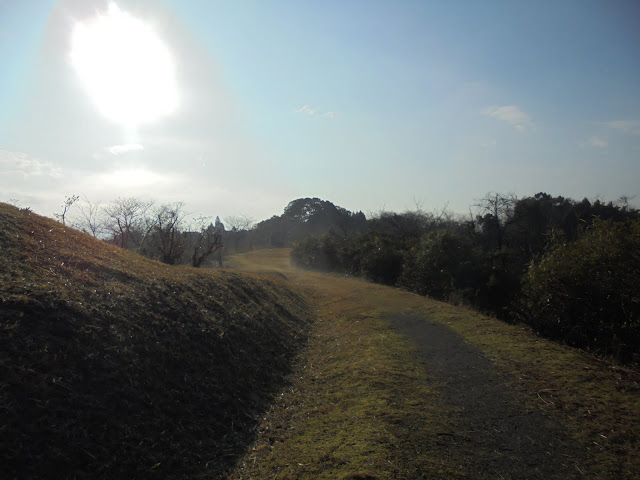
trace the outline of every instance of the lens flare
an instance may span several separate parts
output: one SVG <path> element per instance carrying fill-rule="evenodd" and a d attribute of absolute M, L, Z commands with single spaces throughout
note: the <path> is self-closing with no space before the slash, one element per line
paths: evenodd
<path fill-rule="evenodd" d="M 173 112 L 178 104 L 178 91 L 174 64 L 170 51 L 150 26 L 121 10 L 115 3 L 111 3 L 106 14 L 99 14 L 86 22 L 78 22 L 74 27 L 71 39 L 71 62 L 99 111 L 106 117 L 119 124 L 128 127 L 135 127 L 141 124 L 152 122 Z"/>

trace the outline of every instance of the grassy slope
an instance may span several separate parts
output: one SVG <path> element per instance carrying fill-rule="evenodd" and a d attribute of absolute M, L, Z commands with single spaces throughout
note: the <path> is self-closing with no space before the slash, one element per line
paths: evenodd
<path fill-rule="evenodd" d="M 295 480 L 300 479 L 414 479 L 426 475 L 443 478 L 465 478 L 456 457 L 440 458 L 434 456 L 430 448 L 447 428 L 441 419 L 442 401 L 425 381 L 426 372 L 423 364 L 416 360 L 414 349 L 380 317 L 382 310 L 366 300 L 372 294 L 378 294 L 377 303 L 382 305 L 395 294 L 395 290 L 363 282 L 288 269 L 287 250 L 270 250 L 235 256 L 228 262 L 229 267 L 269 275 L 283 275 L 305 291 L 318 314 L 308 346 L 299 359 L 289 388 L 281 392 L 271 410 L 263 419 L 256 442 L 239 462 L 231 478 Z"/>
<path fill-rule="evenodd" d="M 264 417 L 257 440 L 238 463 L 233 479 L 272 478 L 284 479 L 323 478 L 363 479 L 412 478 L 446 478 L 474 475 L 460 468 L 460 460 L 452 456 L 434 458 L 430 453 L 441 432 L 455 431 L 456 425 L 443 425 L 446 407 L 424 381 L 429 368 L 416 362 L 411 348 L 382 318 L 385 312 L 402 311 L 422 314 L 435 321 L 447 325 L 493 360 L 494 364 L 512 379 L 511 384 L 523 393 L 529 408 L 545 410 L 590 451 L 586 464 L 578 467 L 588 478 L 635 478 L 640 469 L 640 396 L 639 375 L 634 371 L 613 367 L 579 351 L 540 338 L 523 328 L 506 324 L 465 309 L 430 300 L 410 293 L 355 280 L 288 269 L 288 251 L 255 252 L 234 258 L 230 266 L 244 270 L 286 276 L 292 282 L 309 288 L 311 303 L 320 315 L 309 343 L 296 368 L 291 387 L 282 392 L 269 414 Z"/>
<path fill-rule="evenodd" d="M 265 410 L 289 370 L 291 359 L 304 344 L 310 318 L 306 301 L 276 279 L 270 280 L 247 275 L 165 266 L 104 243 L 33 213 L 0 203 L 0 477 L 47 476 L 56 471 L 56 478 L 91 476 L 109 478 L 177 478 L 219 474 L 232 463 L 250 437 L 256 416 Z"/>

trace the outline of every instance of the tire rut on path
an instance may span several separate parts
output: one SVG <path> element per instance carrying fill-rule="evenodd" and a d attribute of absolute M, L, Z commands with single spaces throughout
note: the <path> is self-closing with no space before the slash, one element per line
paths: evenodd
<path fill-rule="evenodd" d="M 455 432 L 441 432 L 438 447 L 462 459 L 471 478 L 487 478 L 524 479 L 583 478 L 578 467 L 586 460 L 586 451 L 556 423 L 541 411 L 526 408 L 521 394 L 507 384 L 508 379 L 494 368 L 489 360 L 469 345 L 457 334 L 445 326 L 431 322 L 420 316 L 400 313 L 387 315 L 396 329 L 417 345 L 420 354 L 428 364 L 430 376 L 450 412 L 450 424 L 455 425 Z"/>

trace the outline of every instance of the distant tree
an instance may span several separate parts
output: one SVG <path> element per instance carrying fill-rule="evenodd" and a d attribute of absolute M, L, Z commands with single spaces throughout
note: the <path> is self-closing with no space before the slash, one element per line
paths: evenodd
<path fill-rule="evenodd" d="M 112 241 L 123 248 L 128 248 L 131 243 L 135 243 L 131 237 L 135 234 L 136 230 L 140 232 L 143 228 L 145 216 L 154 203 L 151 201 L 144 201 L 135 197 L 130 197 L 126 198 L 119 198 L 114 201 L 104 209 L 107 221 L 106 225 L 112 235 Z"/>
<path fill-rule="evenodd" d="M 58 214 L 59 213 L 54 213 L 54 215 L 58 221 L 61 221 L 66 226 L 66 216 L 70 208 L 81 198 L 77 195 L 73 195 L 69 197 L 65 197 L 65 200 L 62 205 L 62 213 Z"/>
<path fill-rule="evenodd" d="M 219 237 L 223 240 L 225 232 L 225 226 L 217 215 L 214 224 L 214 228 Z M 224 247 L 222 244 L 220 249 L 219 247 L 216 251 L 217 258 L 219 267 L 222 268 L 223 266 L 223 253 Z"/>
<path fill-rule="evenodd" d="M 627 195 L 622 195 L 616 200 L 615 204 L 620 207 L 623 211 L 627 211 L 631 208 L 630 203 L 630 202 L 636 198 L 636 195 L 631 196 Z"/>
<path fill-rule="evenodd" d="M 239 251 L 239 243 L 246 235 L 247 231 L 251 228 L 254 223 L 254 218 L 244 215 L 239 216 L 231 216 L 225 217 L 226 225 L 231 228 L 228 232 L 230 237 L 233 239 L 234 249 L 235 253 Z M 223 226 L 223 233 L 224 231 L 224 224 Z"/>
<path fill-rule="evenodd" d="M 255 221 L 252 217 L 244 215 L 240 215 L 238 216 L 231 216 L 225 217 L 225 222 L 227 226 L 231 228 L 231 231 L 249 230 Z M 219 222 L 219 217 L 217 219 Z"/>
<path fill-rule="evenodd" d="M 150 239 L 155 246 L 160 261 L 172 265 L 178 262 L 185 250 L 185 238 L 181 231 L 182 223 L 185 215 L 183 211 L 184 205 L 181 201 L 171 204 L 166 204 L 162 205 L 155 210 L 153 217 L 154 220 L 153 233 Z"/>
<path fill-rule="evenodd" d="M 75 227 L 95 237 L 99 237 L 104 233 L 105 227 L 105 214 L 104 210 L 99 202 L 92 202 L 85 196 L 82 202 L 78 202 L 78 206 L 79 214 L 73 223 Z"/>
<path fill-rule="evenodd" d="M 517 200 L 516 195 L 511 193 L 505 194 L 490 192 L 483 197 L 477 200 L 476 206 L 480 213 L 477 218 L 477 223 L 481 228 L 488 242 L 488 247 L 495 245 L 495 250 L 501 250 L 505 244 L 505 239 L 507 230 L 513 222 L 514 218 L 513 214 Z"/>
<path fill-rule="evenodd" d="M 192 249 L 191 261 L 192 267 L 199 268 L 206 259 L 215 252 L 220 252 L 223 246 L 222 239 L 222 233 L 224 226 L 218 217 L 216 217 L 216 225 L 209 222 L 207 226 L 208 217 L 198 217 L 195 221 L 197 232 L 192 232 L 194 239 L 190 248 Z M 221 257 L 219 263 L 221 267 Z"/>

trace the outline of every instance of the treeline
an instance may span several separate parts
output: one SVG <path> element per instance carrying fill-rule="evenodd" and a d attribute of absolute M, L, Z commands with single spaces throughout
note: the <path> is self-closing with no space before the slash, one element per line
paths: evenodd
<path fill-rule="evenodd" d="M 119 198 L 105 205 L 80 200 L 78 196 L 71 196 L 66 199 L 62 207 L 62 213 L 55 215 L 60 221 L 108 242 L 170 265 L 183 264 L 200 267 L 208 260 L 215 259 L 222 265 L 222 252 L 225 227 L 217 216 L 213 223 L 209 217 L 198 217 L 188 221 L 185 206 L 182 202 L 159 204 L 134 197 Z"/>
<path fill-rule="evenodd" d="M 316 198 L 301 198 L 292 201 L 286 206 L 283 214 L 261 222 L 256 225 L 251 237 L 254 246 L 273 248 L 287 247 L 309 235 L 318 235 L 326 232 L 331 228 L 339 234 L 345 236 L 365 231 L 367 227 L 367 219 L 362 212 L 351 212 L 330 202 Z"/>
<path fill-rule="evenodd" d="M 411 291 L 440 300 L 471 306 L 511 322 L 524 322 L 543 335 L 572 345 L 613 356 L 621 363 L 631 362 L 640 351 L 640 214 L 623 200 L 617 204 L 550 196 L 544 193 L 520 199 L 512 195 L 490 193 L 474 205 L 476 212 L 467 218 L 455 218 L 445 212 L 431 214 L 419 211 L 400 213 L 384 212 L 367 221 L 363 229 L 352 234 L 332 229 L 323 235 L 309 236 L 293 245 L 292 260 L 299 266 L 361 276 L 376 282 L 403 287 Z"/>
<path fill-rule="evenodd" d="M 58 220 L 106 241 L 168 264 L 186 264 L 198 267 L 207 264 L 222 265 L 223 255 L 256 249 L 286 247 L 308 235 L 319 234 L 332 229 L 344 235 L 365 231 L 367 221 L 363 212 L 353 213 L 330 202 L 314 198 L 300 198 L 289 203 L 282 214 L 256 224 L 252 218 L 244 215 L 219 218 L 204 217 L 190 218 L 184 203 L 180 202 L 162 204 L 134 197 L 118 198 L 104 205 L 74 196 L 65 199 L 60 212 L 54 214 Z"/>

